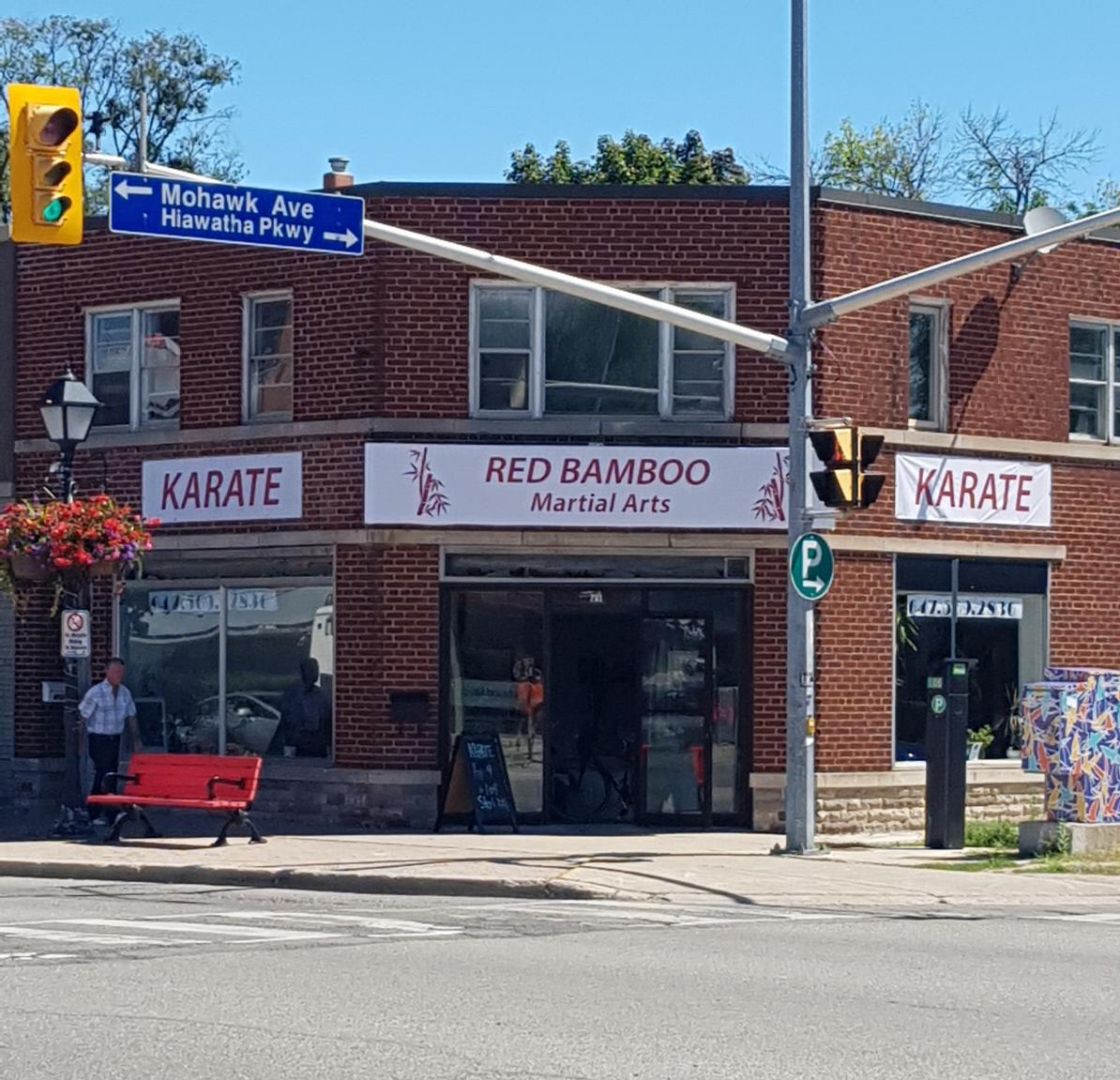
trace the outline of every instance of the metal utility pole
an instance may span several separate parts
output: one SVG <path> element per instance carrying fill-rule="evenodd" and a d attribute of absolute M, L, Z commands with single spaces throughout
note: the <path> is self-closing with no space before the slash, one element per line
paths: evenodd
<path fill-rule="evenodd" d="M 811 331 L 801 316 L 811 297 L 808 104 L 807 95 L 807 0 L 791 0 L 791 142 L 789 224 L 790 248 L 790 327 L 786 357 L 789 373 L 789 425 L 788 552 L 808 526 L 807 462 L 806 458 L 807 422 L 812 413 L 811 374 Z M 796 592 L 787 574 L 787 656 L 786 689 L 787 707 L 785 808 L 787 852 L 804 854 L 813 850 L 815 825 L 814 606 Z"/>

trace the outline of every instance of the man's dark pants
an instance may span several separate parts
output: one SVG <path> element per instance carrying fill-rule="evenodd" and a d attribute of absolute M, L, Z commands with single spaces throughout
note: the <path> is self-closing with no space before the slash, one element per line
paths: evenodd
<path fill-rule="evenodd" d="M 108 774 L 117 771 L 119 767 L 121 738 L 120 734 L 112 735 L 88 733 L 88 752 L 94 767 L 94 776 L 90 794 L 102 794 L 104 777 Z M 97 813 L 102 813 L 104 808 L 96 807 Z"/>

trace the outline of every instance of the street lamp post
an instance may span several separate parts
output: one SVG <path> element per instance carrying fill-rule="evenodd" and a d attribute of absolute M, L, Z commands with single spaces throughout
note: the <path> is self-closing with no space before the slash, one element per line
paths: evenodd
<path fill-rule="evenodd" d="M 100 401 L 71 372 L 51 385 L 39 406 L 48 438 L 59 448 L 57 499 L 66 503 L 73 502 L 75 494 L 73 462 L 76 449 L 88 436 Z M 90 659 L 66 657 L 64 661 L 65 693 L 63 716 L 65 747 L 65 763 L 60 816 L 51 834 L 62 837 L 85 836 L 91 832 L 82 790 L 80 762 L 81 744 L 78 722 L 79 687 L 89 685 Z M 81 570 L 81 576 L 74 586 L 63 591 L 63 619 L 67 610 L 88 610 L 88 584 Z"/>

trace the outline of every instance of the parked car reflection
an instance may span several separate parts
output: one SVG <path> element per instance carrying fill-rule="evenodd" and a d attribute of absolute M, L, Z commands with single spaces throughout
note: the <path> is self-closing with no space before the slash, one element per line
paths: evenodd
<path fill-rule="evenodd" d="M 266 754 L 279 728 L 281 716 L 279 709 L 255 695 L 246 693 L 232 693 L 226 695 L 226 743 L 228 752 L 237 752 L 238 748 L 256 754 Z M 217 695 L 199 701 L 192 720 L 179 722 L 176 726 L 177 738 L 183 749 L 189 752 L 216 752 L 219 745 L 220 700 Z"/>

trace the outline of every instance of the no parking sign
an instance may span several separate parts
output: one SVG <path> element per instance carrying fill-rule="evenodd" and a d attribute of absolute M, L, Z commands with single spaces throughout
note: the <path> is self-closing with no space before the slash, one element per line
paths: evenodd
<path fill-rule="evenodd" d="M 61 656 L 67 659 L 85 659 L 91 656 L 90 612 L 85 610 L 64 610 L 61 622 L 62 627 Z"/>

